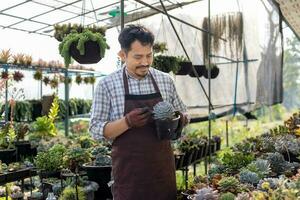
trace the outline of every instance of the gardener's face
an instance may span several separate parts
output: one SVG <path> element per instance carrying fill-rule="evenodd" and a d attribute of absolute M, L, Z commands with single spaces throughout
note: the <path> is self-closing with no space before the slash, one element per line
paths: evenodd
<path fill-rule="evenodd" d="M 152 46 L 149 44 L 144 46 L 137 40 L 131 44 L 131 48 L 127 53 L 123 50 L 121 50 L 120 54 L 119 54 L 122 60 L 125 61 L 128 72 L 133 76 L 138 79 L 141 79 L 147 75 L 150 67 L 153 61 L 153 57 Z"/>

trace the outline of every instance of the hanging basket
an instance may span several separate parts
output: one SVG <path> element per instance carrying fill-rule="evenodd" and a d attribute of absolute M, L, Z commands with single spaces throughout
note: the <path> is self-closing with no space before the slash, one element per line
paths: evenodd
<path fill-rule="evenodd" d="M 216 76 L 218 76 L 220 71 L 218 67 L 216 66 L 214 66 L 211 70 L 211 79 L 214 79 L 218 77 Z M 208 78 L 208 69 L 204 69 L 206 70 L 204 71 L 203 75 L 207 80 Z"/>
<path fill-rule="evenodd" d="M 206 69 L 205 65 L 194 65 L 194 67 L 199 77 L 203 76 L 204 73 Z M 197 77 L 196 76 L 193 71 L 192 69 L 189 74 L 189 76 L 193 77 Z"/>
<path fill-rule="evenodd" d="M 100 52 L 100 48 L 98 43 L 90 40 L 90 41 L 85 42 L 84 46 L 85 50 L 85 54 L 84 55 L 80 55 L 80 53 L 78 49 L 77 48 L 77 42 L 73 42 L 70 47 L 70 53 L 71 57 L 79 63 L 82 64 L 89 64 L 98 63 L 102 58 Z"/>
<path fill-rule="evenodd" d="M 192 62 L 180 62 L 179 64 L 180 68 L 176 74 L 177 75 L 188 75 L 192 69 Z"/>

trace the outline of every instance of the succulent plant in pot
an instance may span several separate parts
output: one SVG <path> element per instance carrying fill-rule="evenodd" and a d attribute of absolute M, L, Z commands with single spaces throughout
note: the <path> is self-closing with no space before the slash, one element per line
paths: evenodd
<path fill-rule="evenodd" d="M 172 72 L 176 74 L 179 68 L 179 64 L 176 57 L 175 56 L 157 55 L 156 57 L 155 55 L 153 62 L 152 67 L 161 71 L 168 73 L 172 71 Z"/>
<path fill-rule="evenodd" d="M 239 184 L 240 184 L 238 180 L 234 177 L 223 177 L 219 182 L 219 190 L 222 192 L 231 192 L 236 194 L 237 193 L 238 193 L 239 188 Z"/>
<path fill-rule="evenodd" d="M 1 74 L 1 78 L 4 79 L 8 79 L 9 77 L 9 73 L 5 71 L 2 71 Z"/>
<path fill-rule="evenodd" d="M 176 139 L 180 137 L 179 133 L 177 135 L 178 130 L 180 117 L 179 113 L 175 112 L 173 105 L 167 102 L 163 101 L 156 104 L 153 108 L 153 118 L 155 121 L 157 134 L 158 138 L 162 140 L 165 139 Z M 181 135 L 181 130 L 180 129 L 180 133 Z"/>
<path fill-rule="evenodd" d="M 219 199 L 222 200 L 235 200 L 235 196 L 236 197 L 233 193 L 229 192 L 221 194 Z"/>
<path fill-rule="evenodd" d="M 78 74 L 75 79 L 75 81 L 79 86 L 81 84 L 83 79 L 82 78 L 80 74 Z"/>
<path fill-rule="evenodd" d="M 58 78 L 54 77 L 50 80 L 50 84 L 49 82 L 51 88 L 54 89 L 58 87 L 59 81 L 58 83 Z"/>
<path fill-rule="evenodd" d="M 85 163 L 89 162 L 91 161 L 91 157 L 90 153 L 86 150 L 81 148 L 82 147 L 75 147 L 71 149 L 66 153 L 66 154 L 63 159 L 64 161 L 65 166 L 69 168 L 72 172 L 76 172 L 79 168 L 81 166 Z"/>
<path fill-rule="evenodd" d="M 71 57 L 75 59 L 78 62 L 82 64 L 87 64 L 96 63 L 98 62 L 104 57 L 106 49 L 109 49 L 109 47 L 104 36 L 99 33 L 94 33 L 89 30 L 83 30 L 82 34 L 77 32 L 68 34 L 59 45 L 59 52 L 62 57 L 64 57 L 65 65 L 68 69 L 70 62 L 71 64 Z"/>
<path fill-rule="evenodd" d="M 252 172 L 248 170 L 242 170 L 239 175 L 239 180 L 240 178 L 241 183 L 251 184 L 253 185 L 257 185 L 257 183 L 258 183 L 260 179 L 258 175 L 259 174 L 257 174 L 254 172 Z"/>
<path fill-rule="evenodd" d="M 20 187 L 16 186 L 11 186 L 10 191 L 11 189 L 11 193 L 10 196 L 12 200 L 23 200 L 24 195 L 23 194 Z"/>
<path fill-rule="evenodd" d="M 204 188 L 197 190 L 196 189 L 196 194 L 190 196 L 190 199 L 195 200 L 218 200 L 219 196 L 218 191 L 217 191 L 212 188 L 208 187 L 204 187 Z"/>
<path fill-rule="evenodd" d="M 50 80 L 51 79 L 47 76 L 46 75 L 43 79 L 44 84 L 47 85 L 49 84 Z"/>

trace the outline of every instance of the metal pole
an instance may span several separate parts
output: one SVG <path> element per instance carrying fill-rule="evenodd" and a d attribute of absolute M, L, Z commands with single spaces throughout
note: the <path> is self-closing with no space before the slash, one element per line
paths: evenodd
<path fill-rule="evenodd" d="M 120 2 L 121 16 L 121 30 L 125 29 L 124 28 L 124 0 L 121 0 Z"/>
<path fill-rule="evenodd" d="M 228 120 L 226 120 L 226 146 L 229 147 L 229 143 L 228 132 Z"/>
<path fill-rule="evenodd" d="M 9 114 L 8 99 L 8 78 L 5 84 L 5 122 L 6 124 L 9 120 Z M 5 63 L 4 68 L 6 73 L 8 73 L 8 67 Z"/>
<path fill-rule="evenodd" d="M 65 96 L 66 113 L 65 116 L 65 136 L 68 136 L 69 130 L 69 90 L 68 75 L 68 69 L 65 69 Z"/>
<path fill-rule="evenodd" d="M 208 0 L 208 33 L 207 31 L 208 37 L 208 43 L 207 41 L 208 47 L 207 46 L 208 51 L 208 55 L 212 54 L 211 53 L 211 47 L 210 49 L 211 43 L 211 36 L 210 32 L 211 28 L 211 24 L 210 5 L 210 0 Z M 208 114 L 209 118 L 208 125 L 208 137 L 209 155 L 208 162 L 210 165 L 211 161 L 211 146 L 210 148 L 211 140 L 210 142 L 211 138 L 211 106 L 208 106 Z M 208 93 L 209 103 L 211 99 L 211 69 L 210 64 L 211 66 L 211 59 L 209 55 L 208 58 Z"/>
<path fill-rule="evenodd" d="M 174 33 L 175 33 L 180 44 L 185 54 L 189 61 L 191 61 L 189 56 L 181 40 L 171 19 L 170 16 L 167 11 L 162 1 L 163 0 L 160 0 L 161 5 L 164 11 L 164 12 L 168 18 L 169 21 L 173 29 Z M 198 81 L 207 99 L 208 99 L 209 107 L 213 107 L 210 101 L 210 99 L 206 92 L 204 87 L 201 82 L 199 78 L 199 76 L 197 72 L 194 67 L 193 65 L 192 67 L 193 73 L 195 74 Z"/>

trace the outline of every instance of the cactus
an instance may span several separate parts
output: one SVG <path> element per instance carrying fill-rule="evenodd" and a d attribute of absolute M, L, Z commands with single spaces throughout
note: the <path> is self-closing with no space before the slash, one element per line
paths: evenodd
<path fill-rule="evenodd" d="M 196 190 L 196 194 L 194 195 L 193 200 L 217 200 L 218 198 L 218 192 L 209 187 L 206 187 L 199 190 Z"/>
<path fill-rule="evenodd" d="M 234 177 L 223 177 L 219 182 L 220 191 L 224 192 L 231 191 L 229 192 L 234 192 L 238 189 L 239 181 Z"/>
<path fill-rule="evenodd" d="M 153 108 L 154 119 L 162 119 L 160 120 L 169 119 L 173 119 L 175 115 L 175 110 L 172 104 L 169 103 L 164 101 L 165 102 L 160 102 L 156 104 Z"/>
<path fill-rule="evenodd" d="M 241 193 L 239 193 L 235 199 L 236 200 L 249 200 L 250 198 L 250 197 L 249 193 L 243 192 Z"/>
<path fill-rule="evenodd" d="M 266 178 L 264 179 L 259 181 L 258 186 L 257 184 L 257 188 L 260 190 L 267 191 L 270 189 L 274 190 L 275 189 L 278 187 L 279 183 L 279 179 L 277 178 Z"/>
<path fill-rule="evenodd" d="M 235 195 L 229 192 L 225 193 L 220 196 L 220 200 L 234 200 L 235 199 Z"/>
<path fill-rule="evenodd" d="M 241 172 L 240 175 L 240 181 L 243 183 L 248 183 L 254 185 L 256 185 L 259 181 L 260 180 L 258 175 L 255 173 L 248 170 L 245 170 Z"/>

